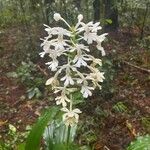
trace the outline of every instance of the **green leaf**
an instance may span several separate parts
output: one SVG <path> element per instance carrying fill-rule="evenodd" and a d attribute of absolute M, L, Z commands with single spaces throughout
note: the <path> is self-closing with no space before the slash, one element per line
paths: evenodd
<path fill-rule="evenodd" d="M 55 144 L 53 148 L 53 150 L 67 150 L 67 145 L 65 144 Z"/>
<path fill-rule="evenodd" d="M 127 106 L 122 102 L 118 102 L 113 106 L 113 110 L 114 110 L 121 113 L 127 112 L 128 110 Z"/>
<path fill-rule="evenodd" d="M 68 134 L 68 128 L 64 123 L 63 121 L 62 123 L 62 115 L 60 119 L 57 118 L 59 116 L 56 116 L 56 117 L 57 119 L 50 123 L 45 130 L 44 135 L 44 139 L 46 143 L 47 146 L 52 150 L 53 150 L 53 149 L 55 146 L 55 144 L 62 144 L 66 143 Z M 69 143 L 73 143 L 74 141 L 75 136 L 77 127 L 76 125 L 71 127 L 70 126 L 70 130 Z M 61 123 L 60 121 L 61 118 Z"/>
<path fill-rule="evenodd" d="M 107 22 L 105 23 L 112 24 L 112 20 L 110 19 L 106 19 L 105 21 Z"/>
<path fill-rule="evenodd" d="M 131 143 L 127 149 L 128 150 L 149 150 L 150 148 L 150 135 L 144 135 L 146 136 L 141 136 L 137 137 L 137 139 L 135 141 L 131 142 Z"/>
<path fill-rule="evenodd" d="M 48 110 L 41 116 L 37 122 L 33 127 L 33 128 L 30 133 L 27 139 L 27 144 L 26 142 L 25 150 L 39 150 L 40 148 L 40 142 L 43 135 L 44 131 L 46 127 L 49 122 L 52 122 L 58 111 L 58 108 L 54 107 L 52 107 L 52 108 Z"/>
<path fill-rule="evenodd" d="M 17 146 L 17 150 L 25 150 L 25 143 L 22 143 Z"/>
<path fill-rule="evenodd" d="M 71 143 L 68 145 L 64 143 L 58 143 L 60 144 L 55 144 L 53 148 L 54 149 L 48 149 L 51 150 L 80 150 L 80 147 L 79 146 L 72 143 Z M 83 149 L 86 150 L 90 150 L 88 149 Z"/>

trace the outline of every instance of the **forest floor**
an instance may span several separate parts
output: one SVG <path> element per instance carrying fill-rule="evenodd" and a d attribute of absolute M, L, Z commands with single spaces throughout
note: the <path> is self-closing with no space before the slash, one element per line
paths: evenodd
<path fill-rule="evenodd" d="M 81 116 L 81 120 L 80 125 L 85 124 L 84 129 L 82 128 L 80 133 L 77 138 L 78 142 L 82 144 L 89 142 L 90 145 L 94 145 L 95 149 L 98 150 L 110 149 L 111 150 L 124 150 L 127 146 L 136 136 L 140 135 L 144 135 L 150 132 L 150 72 L 147 71 L 150 69 L 150 54 L 146 48 L 141 48 L 133 38 L 131 43 L 131 38 L 128 34 L 121 32 L 116 33 L 112 33 L 110 36 L 112 40 L 105 45 L 106 52 L 113 57 L 115 57 L 114 62 L 115 64 L 117 60 L 118 67 L 112 83 L 114 88 L 113 94 L 109 97 L 105 99 L 97 93 L 92 96 L 82 108 L 83 113 Z M 27 125 L 32 125 L 40 114 L 41 110 L 45 107 L 51 103 L 48 99 L 40 100 L 30 100 L 25 97 L 26 93 L 26 88 L 23 84 L 16 82 L 16 80 L 7 76 L 7 73 L 13 71 L 17 67 L 12 62 L 11 58 L 14 53 L 16 49 L 16 44 L 20 34 L 24 34 L 19 30 L 15 28 L 2 31 L 4 32 L 0 34 L 0 69 L 1 67 L 0 74 L 0 139 L 4 140 L 4 142 L 9 130 L 8 125 L 12 124 L 16 127 L 19 132 L 24 132 Z M 134 67 L 136 66 L 140 68 Z"/>

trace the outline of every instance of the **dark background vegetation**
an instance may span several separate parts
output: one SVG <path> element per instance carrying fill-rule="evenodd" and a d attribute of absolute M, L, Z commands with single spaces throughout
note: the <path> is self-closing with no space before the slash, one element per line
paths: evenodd
<path fill-rule="evenodd" d="M 60 13 L 70 24 L 74 24 L 79 13 L 83 14 L 85 22 L 92 21 L 100 21 L 103 28 L 103 32 L 109 33 L 108 37 L 104 44 L 107 56 L 103 58 L 103 69 L 106 73 L 105 74 L 106 79 L 103 85 L 102 91 L 96 91 L 91 98 L 83 104 L 79 104 L 83 111 L 79 125 L 79 131 L 77 137 L 77 142 L 82 145 L 86 144 L 91 145 L 97 150 L 101 150 L 108 148 L 111 150 L 124 150 L 132 140 L 139 135 L 144 135 L 150 133 L 150 45 L 150 0 L 4 0 L 0 0 L 0 142 L 0 148 L 10 149 L 17 149 L 17 143 L 23 142 L 27 135 L 29 128 L 40 114 L 42 109 L 52 105 L 54 97 L 53 93 L 49 90 L 45 88 L 45 81 L 51 76 L 51 72 L 45 67 L 44 61 L 40 59 L 39 52 L 41 52 L 40 41 L 45 35 L 43 24 L 47 24 L 53 27 L 57 24 L 53 21 L 53 14 L 56 12 Z M 11 131 L 9 124 L 12 124 L 17 130 L 15 133 Z"/>

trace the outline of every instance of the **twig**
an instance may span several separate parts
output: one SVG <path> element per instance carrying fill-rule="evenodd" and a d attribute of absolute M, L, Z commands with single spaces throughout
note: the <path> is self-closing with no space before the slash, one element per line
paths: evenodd
<path fill-rule="evenodd" d="M 106 146 L 104 146 L 104 149 L 107 150 L 111 150 Z"/>
<path fill-rule="evenodd" d="M 48 73 L 38 65 L 37 64 L 37 68 L 47 77 L 48 77 Z"/>
<path fill-rule="evenodd" d="M 122 61 L 123 63 L 130 66 L 145 72 L 150 73 L 150 70 L 148 69 L 142 68 L 138 66 L 132 64 L 126 61 Z"/>

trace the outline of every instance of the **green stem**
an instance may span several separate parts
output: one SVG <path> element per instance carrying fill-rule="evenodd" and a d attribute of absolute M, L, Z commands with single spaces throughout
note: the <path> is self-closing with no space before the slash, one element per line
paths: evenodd
<path fill-rule="evenodd" d="M 71 129 L 70 125 L 68 126 L 67 137 L 67 146 L 68 150 L 69 150 L 70 137 L 70 133 Z"/>

